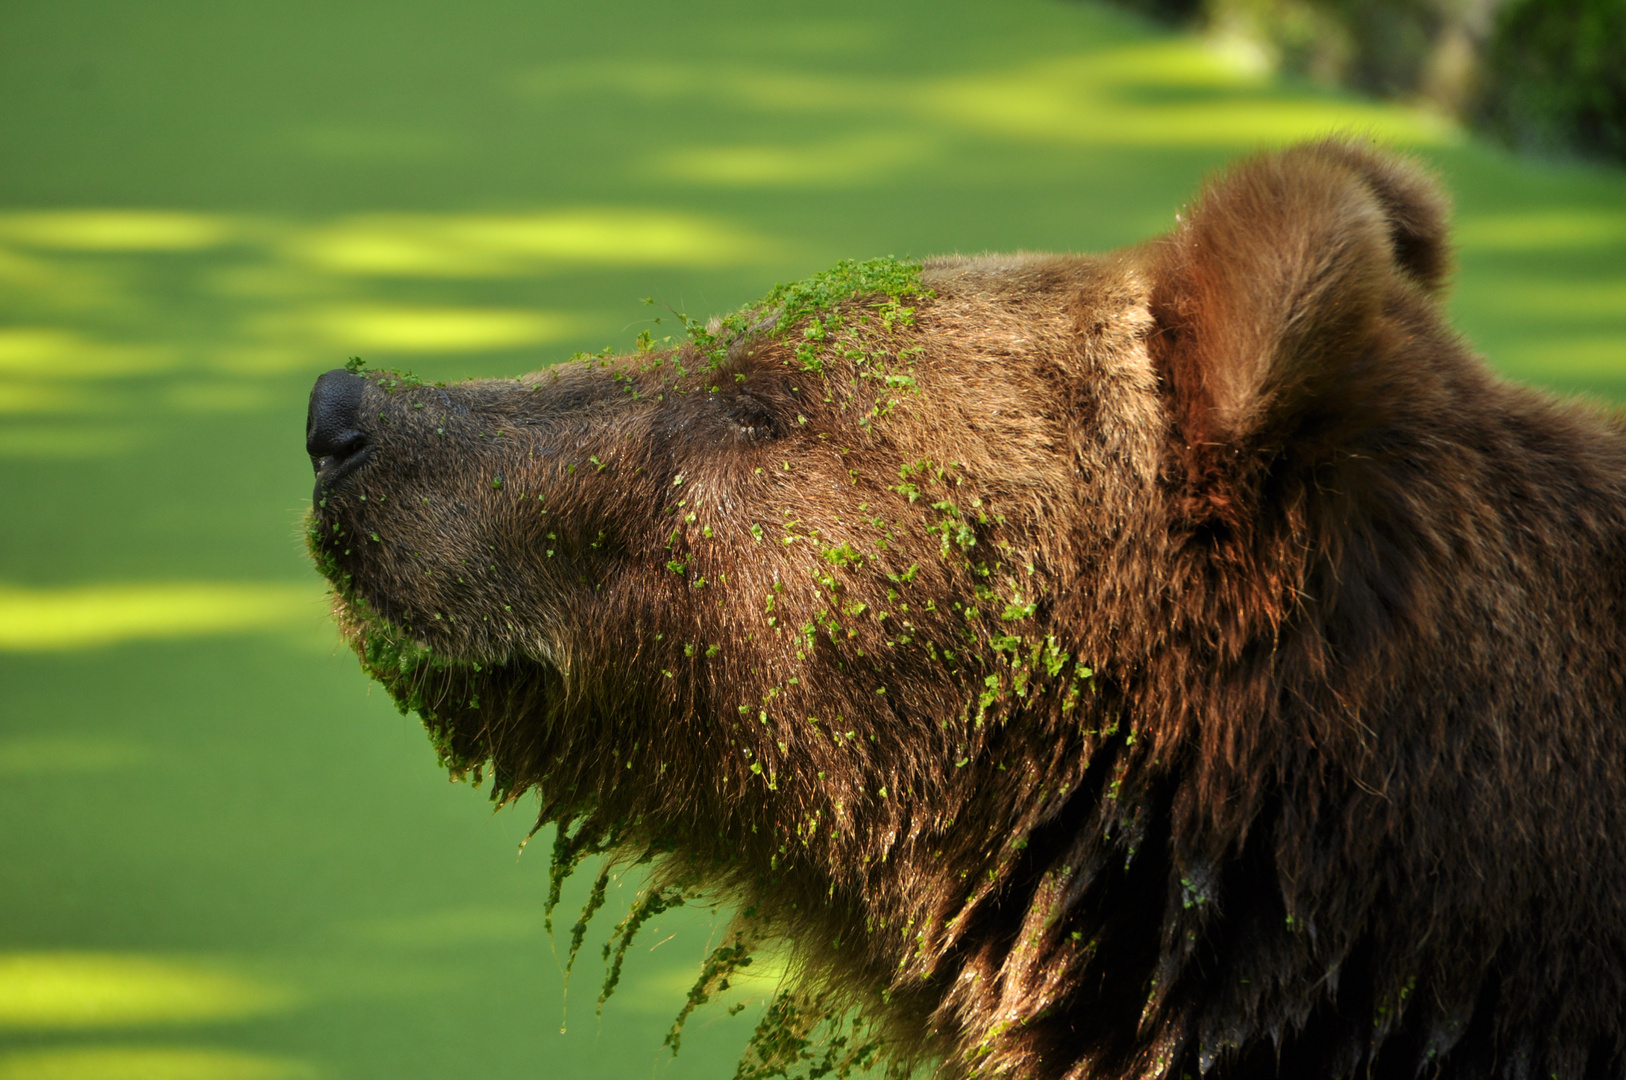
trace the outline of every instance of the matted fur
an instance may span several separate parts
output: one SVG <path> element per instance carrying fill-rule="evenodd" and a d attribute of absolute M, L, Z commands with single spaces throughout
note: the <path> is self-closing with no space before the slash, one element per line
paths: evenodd
<path fill-rule="evenodd" d="M 1626 433 L 1618 417 L 1504 383 L 1460 343 L 1438 307 L 1449 264 L 1443 196 L 1417 167 L 1354 142 L 1328 140 L 1245 161 L 1208 185 L 1171 235 L 1116 254 L 931 259 L 911 297 L 848 296 L 817 364 L 808 362 L 808 319 L 779 334 L 768 311 L 708 363 L 704 343 L 451 388 L 404 387 L 374 375 L 361 399 L 370 457 L 314 511 L 316 550 L 340 588 L 339 618 L 374 672 L 424 714 L 453 762 L 488 762 L 505 797 L 538 787 L 545 810 L 658 859 L 659 874 L 736 900 L 791 947 L 801 977 L 882 1012 L 899 1060 L 933 1060 L 945 1077 L 1626 1077 L 1626 734 L 1622 608 L 1626 593 Z"/>

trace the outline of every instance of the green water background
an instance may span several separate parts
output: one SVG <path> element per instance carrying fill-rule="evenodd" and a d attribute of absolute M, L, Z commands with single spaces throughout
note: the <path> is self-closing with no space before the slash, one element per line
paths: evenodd
<path fill-rule="evenodd" d="M 1458 198 L 1461 273 L 1450 306 L 1464 333 L 1511 376 L 1626 400 L 1626 179 L 1621 173 L 1513 160 L 1422 114 L 1274 81 L 1244 54 L 1165 34 L 1116 11 L 1059 0 L 758 3 L 128 4 L 54 0 L 0 8 L 0 831 L 0 1080 L 270 1080 L 465 1076 L 679 1078 L 728 1075 L 755 1018 L 713 1006 L 695 1015 L 682 1056 L 670 1061 L 660 1042 L 720 921 L 703 911 L 670 912 L 634 947 L 623 988 L 596 1017 L 597 946 L 637 883 L 622 886 L 592 931 L 565 1010 L 557 959 L 541 927 L 547 837 L 521 858 L 525 806 L 493 815 L 480 793 L 448 786 L 416 721 L 400 717 L 337 645 L 298 530 L 312 481 L 301 438 L 310 381 L 351 355 L 439 379 L 518 373 L 655 328 L 641 296 L 695 315 L 718 312 L 842 258 L 995 249 L 1107 249 L 1163 231 L 1204 174 L 1241 150 L 1339 129 L 1368 130 L 1434 163 Z"/>

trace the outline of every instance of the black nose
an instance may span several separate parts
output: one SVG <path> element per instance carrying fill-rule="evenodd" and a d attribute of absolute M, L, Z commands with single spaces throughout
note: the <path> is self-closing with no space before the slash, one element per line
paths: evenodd
<path fill-rule="evenodd" d="M 359 412 L 366 380 L 343 369 L 336 369 L 319 376 L 311 394 L 308 411 L 306 448 L 318 477 L 329 484 L 359 463 L 368 444 L 368 438 L 359 426 Z"/>

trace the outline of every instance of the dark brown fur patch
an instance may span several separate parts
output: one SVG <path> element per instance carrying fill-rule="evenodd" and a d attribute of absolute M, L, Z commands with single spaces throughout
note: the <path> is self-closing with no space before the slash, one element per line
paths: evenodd
<path fill-rule="evenodd" d="M 313 549 L 338 587 L 338 618 L 371 671 L 423 716 L 453 764 L 491 769 L 502 798 L 539 790 L 546 819 L 572 823 L 582 841 L 654 860 L 656 889 L 705 890 L 753 912 L 752 931 L 785 942 L 800 986 L 880 1017 L 896 1061 L 934 1061 L 944 1077 L 1626 1077 L 1626 647 L 1626 435 L 1620 419 L 1504 383 L 1458 342 L 1437 305 L 1449 267 L 1444 197 L 1417 167 L 1356 142 L 1327 141 L 1245 161 L 1206 187 L 1172 235 L 1108 257 L 1029 256 L 933 259 L 908 287 L 845 291 L 786 328 L 766 309 L 674 349 L 579 363 L 514 380 L 425 388 L 370 375 L 359 418 L 371 455 L 312 514 Z"/>

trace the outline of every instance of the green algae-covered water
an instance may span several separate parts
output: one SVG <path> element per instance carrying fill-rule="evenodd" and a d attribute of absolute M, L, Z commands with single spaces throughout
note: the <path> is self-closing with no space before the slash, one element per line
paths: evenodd
<path fill-rule="evenodd" d="M 515 855 L 531 823 L 522 806 L 493 816 L 483 794 L 449 786 L 417 721 L 401 717 L 337 644 L 298 524 L 312 481 L 301 443 L 312 378 L 352 356 L 437 379 L 520 373 L 572 353 L 678 330 L 640 298 L 703 318 L 846 258 L 992 249 L 1106 249 L 1164 229 L 1204 172 L 1244 149 L 1343 128 L 1371 131 L 1433 161 L 1457 195 L 1461 269 L 1452 304 L 1462 329 L 1510 375 L 1626 400 L 1626 175 L 1516 161 L 1420 114 L 1271 81 L 1241 53 L 1165 35 L 1107 9 L 1056 0 L 837 2 L 787 7 L 742 3 L 215 5 L 12 2 L 0 24 L 0 769 L 0 1080 L 266 1080 L 502 1076 L 675 1078 L 728 1076 L 772 982 L 771 971 L 692 1015 L 675 1061 L 661 1042 L 726 920 L 689 907 L 665 913 L 633 945 L 619 991 L 596 1016 L 597 951 L 637 886 L 613 882 L 567 996 L 543 924 L 548 844 Z M 587 874 L 566 888 L 562 916 L 584 900 Z"/>

